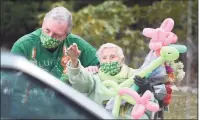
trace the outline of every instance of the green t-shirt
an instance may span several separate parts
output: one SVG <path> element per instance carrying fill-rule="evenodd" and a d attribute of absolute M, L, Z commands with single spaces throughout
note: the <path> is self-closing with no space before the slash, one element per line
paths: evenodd
<path fill-rule="evenodd" d="M 24 56 L 25 57 L 29 60 L 35 60 L 35 63 L 40 67 L 47 71 L 58 78 L 60 78 L 62 75 L 64 67 L 61 65 L 61 60 L 64 54 L 63 49 L 65 45 L 66 47 L 64 48 L 67 48 L 74 43 L 76 43 L 81 52 L 80 56 L 79 58 L 83 66 L 85 67 L 93 65 L 97 65 L 100 63 L 99 62 L 96 56 L 96 49 L 84 40 L 78 36 L 71 33 L 70 33 L 64 41 L 65 42 L 62 42 L 54 52 L 50 52 L 45 48 L 42 45 L 40 41 L 41 29 L 42 28 L 38 29 L 29 34 L 25 35 L 15 42 L 11 50 L 11 54 L 12 53 Z M 35 56 L 33 55 L 34 53 L 33 52 L 35 49 Z"/>

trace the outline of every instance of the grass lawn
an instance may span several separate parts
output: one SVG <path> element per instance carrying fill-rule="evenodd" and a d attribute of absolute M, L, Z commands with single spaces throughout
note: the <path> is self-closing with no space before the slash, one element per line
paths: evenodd
<path fill-rule="evenodd" d="M 172 98 L 171 104 L 169 106 L 169 112 L 165 112 L 165 119 L 193 119 L 197 119 L 198 117 L 197 112 L 198 108 L 196 107 L 198 107 L 198 103 L 197 94 L 188 93 L 178 92 L 174 92 Z M 187 118 L 186 117 L 188 115 L 190 116 Z M 186 104 L 189 103 L 188 105 Z"/>

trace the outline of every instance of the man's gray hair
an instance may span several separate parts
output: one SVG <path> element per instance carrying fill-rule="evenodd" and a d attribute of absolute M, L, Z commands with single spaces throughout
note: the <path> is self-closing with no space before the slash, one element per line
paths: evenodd
<path fill-rule="evenodd" d="M 54 20 L 62 21 L 68 24 L 68 31 L 66 32 L 70 33 L 72 28 L 72 16 L 70 12 L 64 7 L 56 7 L 54 8 L 47 13 L 44 18 L 44 21 L 49 18 L 53 19 Z"/>
<path fill-rule="evenodd" d="M 101 45 L 99 49 L 98 50 L 96 55 L 97 55 L 99 62 L 100 60 L 101 54 L 104 49 L 107 48 L 116 48 L 118 57 L 122 59 L 120 60 L 123 60 L 122 62 L 124 63 L 124 56 L 122 48 L 112 43 L 107 43 L 102 45 Z"/>

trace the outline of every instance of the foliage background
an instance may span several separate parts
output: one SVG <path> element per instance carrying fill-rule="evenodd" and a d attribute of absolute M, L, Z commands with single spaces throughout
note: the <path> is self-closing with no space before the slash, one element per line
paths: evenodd
<path fill-rule="evenodd" d="M 187 25 L 188 5 L 187 6 L 188 0 L 178 0 L 174 1 L 170 0 L 141 0 L 143 1 L 135 0 L 131 1 L 131 0 L 94 0 L 55 0 L 57 1 L 51 0 L 7 0 L 1 3 L 1 37 L 2 47 L 10 49 L 15 41 L 22 36 L 33 31 L 41 26 L 43 18 L 46 12 L 56 6 L 63 6 L 69 9 L 73 14 L 73 28 L 72 32 L 79 35 L 90 43 L 95 47 L 98 48 L 101 44 L 109 42 L 115 43 L 123 48 L 126 58 L 126 63 L 130 66 L 134 68 L 138 68 L 142 65 L 144 58 L 149 51 L 148 44 L 150 40 L 142 35 L 142 30 L 146 27 L 156 28 L 159 27 L 163 20 L 169 17 L 174 19 L 175 25 L 173 30 L 178 36 L 178 44 L 184 44 L 188 46 L 188 50 L 192 51 L 191 75 L 190 82 L 192 86 L 196 87 L 197 83 L 198 73 L 198 26 L 198 0 L 193 0 L 192 7 L 192 37 L 190 46 L 187 45 L 187 35 L 188 29 Z M 186 54 L 182 54 L 179 60 L 183 61 L 186 71 Z M 183 85 L 186 83 L 186 79 L 181 82 L 176 84 Z"/>
<path fill-rule="evenodd" d="M 182 44 L 186 45 L 191 56 L 189 57 L 185 54 L 181 54 L 180 59 L 185 65 L 185 72 L 190 73 L 190 77 L 186 77 L 179 83 L 175 83 L 179 86 L 186 86 L 189 81 L 189 87 L 196 88 L 198 84 L 198 0 L 192 0 L 191 13 L 188 13 L 188 0 L 55 0 L 6 0 L 1 3 L 1 48 L 5 48 L 10 49 L 15 41 L 24 35 L 33 31 L 41 26 L 44 15 L 51 9 L 56 6 L 64 6 L 72 12 L 73 16 L 73 28 L 72 32 L 82 37 L 95 47 L 97 48 L 104 43 L 111 42 L 121 46 L 124 51 L 126 58 L 126 62 L 130 67 L 139 68 L 142 64 L 146 55 L 149 51 L 148 44 L 150 40 L 142 35 L 142 30 L 147 27 L 155 28 L 159 27 L 163 20 L 169 17 L 175 21 L 173 32 L 177 34 L 178 38 L 178 44 Z M 188 18 L 188 14 L 191 14 L 191 26 L 187 25 Z M 187 32 L 192 29 L 190 42 L 188 40 Z M 187 65 L 187 60 L 191 60 L 191 64 Z M 190 65 L 190 70 L 186 69 Z"/>

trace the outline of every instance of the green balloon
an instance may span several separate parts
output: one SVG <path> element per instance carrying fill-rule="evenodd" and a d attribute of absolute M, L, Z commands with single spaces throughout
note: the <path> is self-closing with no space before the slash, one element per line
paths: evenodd
<path fill-rule="evenodd" d="M 119 87 L 118 83 L 114 81 L 108 80 L 107 81 L 103 81 L 102 84 L 106 86 L 108 86 L 112 88 L 116 91 L 118 91 Z"/>
<path fill-rule="evenodd" d="M 102 92 L 106 95 L 111 96 L 116 96 L 118 92 L 119 88 L 119 86 L 117 82 L 110 80 L 106 80 L 108 81 L 103 81 L 101 87 Z M 112 89 L 112 90 L 107 88 L 107 87 L 111 87 Z"/>
<path fill-rule="evenodd" d="M 116 118 L 118 118 L 119 114 L 120 106 L 121 101 L 122 101 L 120 96 L 118 94 L 115 98 L 114 107 L 113 105 L 112 115 Z"/>
<path fill-rule="evenodd" d="M 172 44 L 168 46 L 175 47 L 178 51 L 180 53 L 185 53 L 187 51 L 187 47 L 184 45 L 183 45 Z"/>
<path fill-rule="evenodd" d="M 178 59 L 179 58 L 179 54 L 178 50 L 174 47 L 170 46 L 165 46 L 161 48 L 160 53 L 161 57 L 166 60 L 169 61 L 173 61 Z"/>

